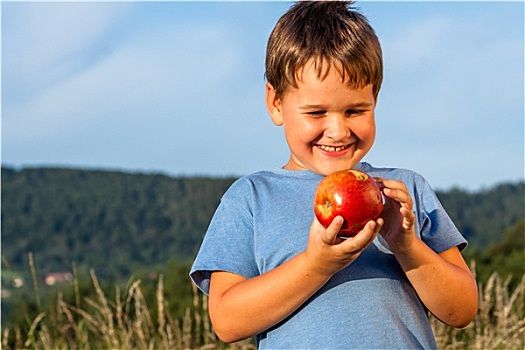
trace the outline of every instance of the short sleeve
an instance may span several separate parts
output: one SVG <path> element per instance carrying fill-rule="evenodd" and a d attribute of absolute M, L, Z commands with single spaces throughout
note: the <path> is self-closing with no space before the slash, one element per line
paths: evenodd
<path fill-rule="evenodd" d="M 253 216 L 249 204 L 249 187 L 240 183 L 235 183 L 224 195 L 211 221 L 196 258 L 190 271 L 190 276 L 199 289 L 208 295 L 210 278 L 213 271 L 225 271 L 235 273 L 247 278 L 255 277 L 259 272 L 254 259 Z"/>
<path fill-rule="evenodd" d="M 416 200 L 415 207 L 418 208 L 417 212 L 420 230 L 421 239 L 432 249 L 437 253 L 440 253 L 456 246 L 461 250 L 465 249 L 467 245 L 467 241 L 463 237 L 442 205 L 437 196 L 428 183 L 423 177 L 419 176 L 416 179 L 417 190 L 415 197 Z"/>

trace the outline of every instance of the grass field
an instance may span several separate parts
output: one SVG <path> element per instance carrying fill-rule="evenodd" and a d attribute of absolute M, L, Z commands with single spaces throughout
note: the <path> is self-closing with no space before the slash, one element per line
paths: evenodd
<path fill-rule="evenodd" d="M 19 328 L 3 328 L 1 338 L 2 349 L 153 349 L 256 349 L 252 339 L 232 344 L 225 344 L 218 340 L 212 329 L 208 314 L 206 296 L 193 289 L 193 305 L 186 308 L 185 315 L 182 320 L 172 318 L 167 310 L 170 301 L 165 298 L 163 275 L 158 278 L 155 300 L 152 305 L 148 305 L 141 289 L 141 280 L 134 281 L 127 290 L 121 291 L 118 287 L 111 295 L 102 289 L 95 273 L 91 271 L 90 277 L 96 292 L 96 297 L 80 299 L 77 282 L 72 284 L 76 292 L 74 304 L 66 303 L 59 293 L 57 303 L 49 310 L 42 312 L 30 321 L 29 331 L 23 331 Z M 452 329 L 431 316 L 431 322 L 440 349 L 525 349 L 525 343 L 525 275 L 515 289 L 509 290 L 509 278 L 504 280 L 495 272 L 485 284 L 479 284 L 479 311 L 474 321 L 464 329 Z"/>

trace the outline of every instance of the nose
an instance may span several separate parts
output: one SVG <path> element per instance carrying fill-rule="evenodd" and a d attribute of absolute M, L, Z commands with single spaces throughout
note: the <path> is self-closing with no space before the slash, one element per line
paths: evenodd
<path fill-rule="evenodd" d="M 329 138 L 335 141 L 343 141 L 347 139 L 352 133 L 348 123 L 347 117 L 344 115 L 333 115 L 326 118 L 325 132 L 323 133 Z"/>

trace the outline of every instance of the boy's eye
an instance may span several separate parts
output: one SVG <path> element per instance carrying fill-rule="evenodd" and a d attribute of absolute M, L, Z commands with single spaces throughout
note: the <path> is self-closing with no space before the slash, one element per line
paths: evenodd
<path fill-rule="evenodd" d="M 307 113 L 309 116 L 316 117 L 316 118 L 324 116 L 326 113 L 326 112 L 321 110 L 319 111 L 312 111 Z"/>
<path fill-rule="evenodd" d="M 352 116 L 360 115 L 364 113 L 366 111 L 362 110 L 355 110 L 351 109 L 353 110 L 347 110 L 346 113 L 347 115 Z"/>
<path fill-rule="evenodd" d="M 309 111 L 305 113 L 307 115 L 313 118 L 320 118 L 326 116 L 327 112 L 328 111 L 322 110 L 317 110 L 313 111 Z M 356 109 L 345 110 L 345 115 L 349 117 L 363 115 L 366 111 L 367 110 Z"/>

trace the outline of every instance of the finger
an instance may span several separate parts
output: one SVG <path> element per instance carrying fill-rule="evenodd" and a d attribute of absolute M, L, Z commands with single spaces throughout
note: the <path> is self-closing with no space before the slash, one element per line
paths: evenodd
<path fill-rule="evenodd" d="M 400 209 L 400 211 L 404 218 L 411 220 L 415 220 L 415 215 L 411 207 L 405 204 L 403 204 Z"/>
<path fill-rule="evenodd" d="M 375 182 L 376 182 L 380 189 L 381 190 L 383 190 L 385 187 L 384 183 L 385 179 L 380 177 L 374 177 Z"/>
<path fill-rule="evenodd" d="M 326 244 L 332 245 L 336 243 L 338 234 L 344 222 L 344 221 L 343 217 L 339 216 L 337 216 L 328 227 L 322 237 L 323 242 Z"/>
<path fill-rule="evenodd" d="M 405 183 L 401 181 L 388 179 L 380 178 L 376 178 L 376 181 L 380 181 L 382 185 L 388 188 L 395 189 L 406 189 L 406 187 Z"/>
<path fill-rule="evenodd" d="M 389 180 L 380 178 L 376 178 L 376 181 L 380 181 L 380 187 L 383 193 L 388 197 L 396 200 L 400 202 L 404 202 L 398 197 L 402 197 L 408 195 L 408 191 L 406 186 L 403 182 L 395 180 Z"/>
<path fill-rule="evenodd" d="M 408 208 L 412 208 L 412 199 L 410 195 L 406 190 L 407 189 L 400 189 L 386 188 L 382 191 L 385 195 L 385 196 L 398 202 L 402 205 Z"/>
<path fill-rule="evenodd" d="M 362 250 L 364 250 L 370 246 L 373 242 L 383 226 L 384 222 L 385 221 L 381 218 L 380 218 L 375 221 L 376 224 L 373 233 L 365 245 L 363 246 Z"/>
<path fill-rule="evenodd" d="M 415 221 L 415 215 L 412 210 L 410 210 L 407 208 L 401 208 L 401 213 L 403 216 L 403 226 L 405 229 L 409 229 L 410 228 L 414 225 Z"/>
<path fill-rule="evenodd" d="M 341 244 L 345 246 L 347 251 L 352 252 L 358 252 L 364 250 L 374 240 L 376 235 L 380 228 L 379 222 L 373 221 L 369 221 L 362 230 L 353 237 L 347 239 Z"/>
<path fill-rule="evenodd" d="M 384 219 L 383 218 L 379 218 L 376 220 L 376 224 L 375 233 L 377 235 L 383 227 L 384 223 Z"/>

